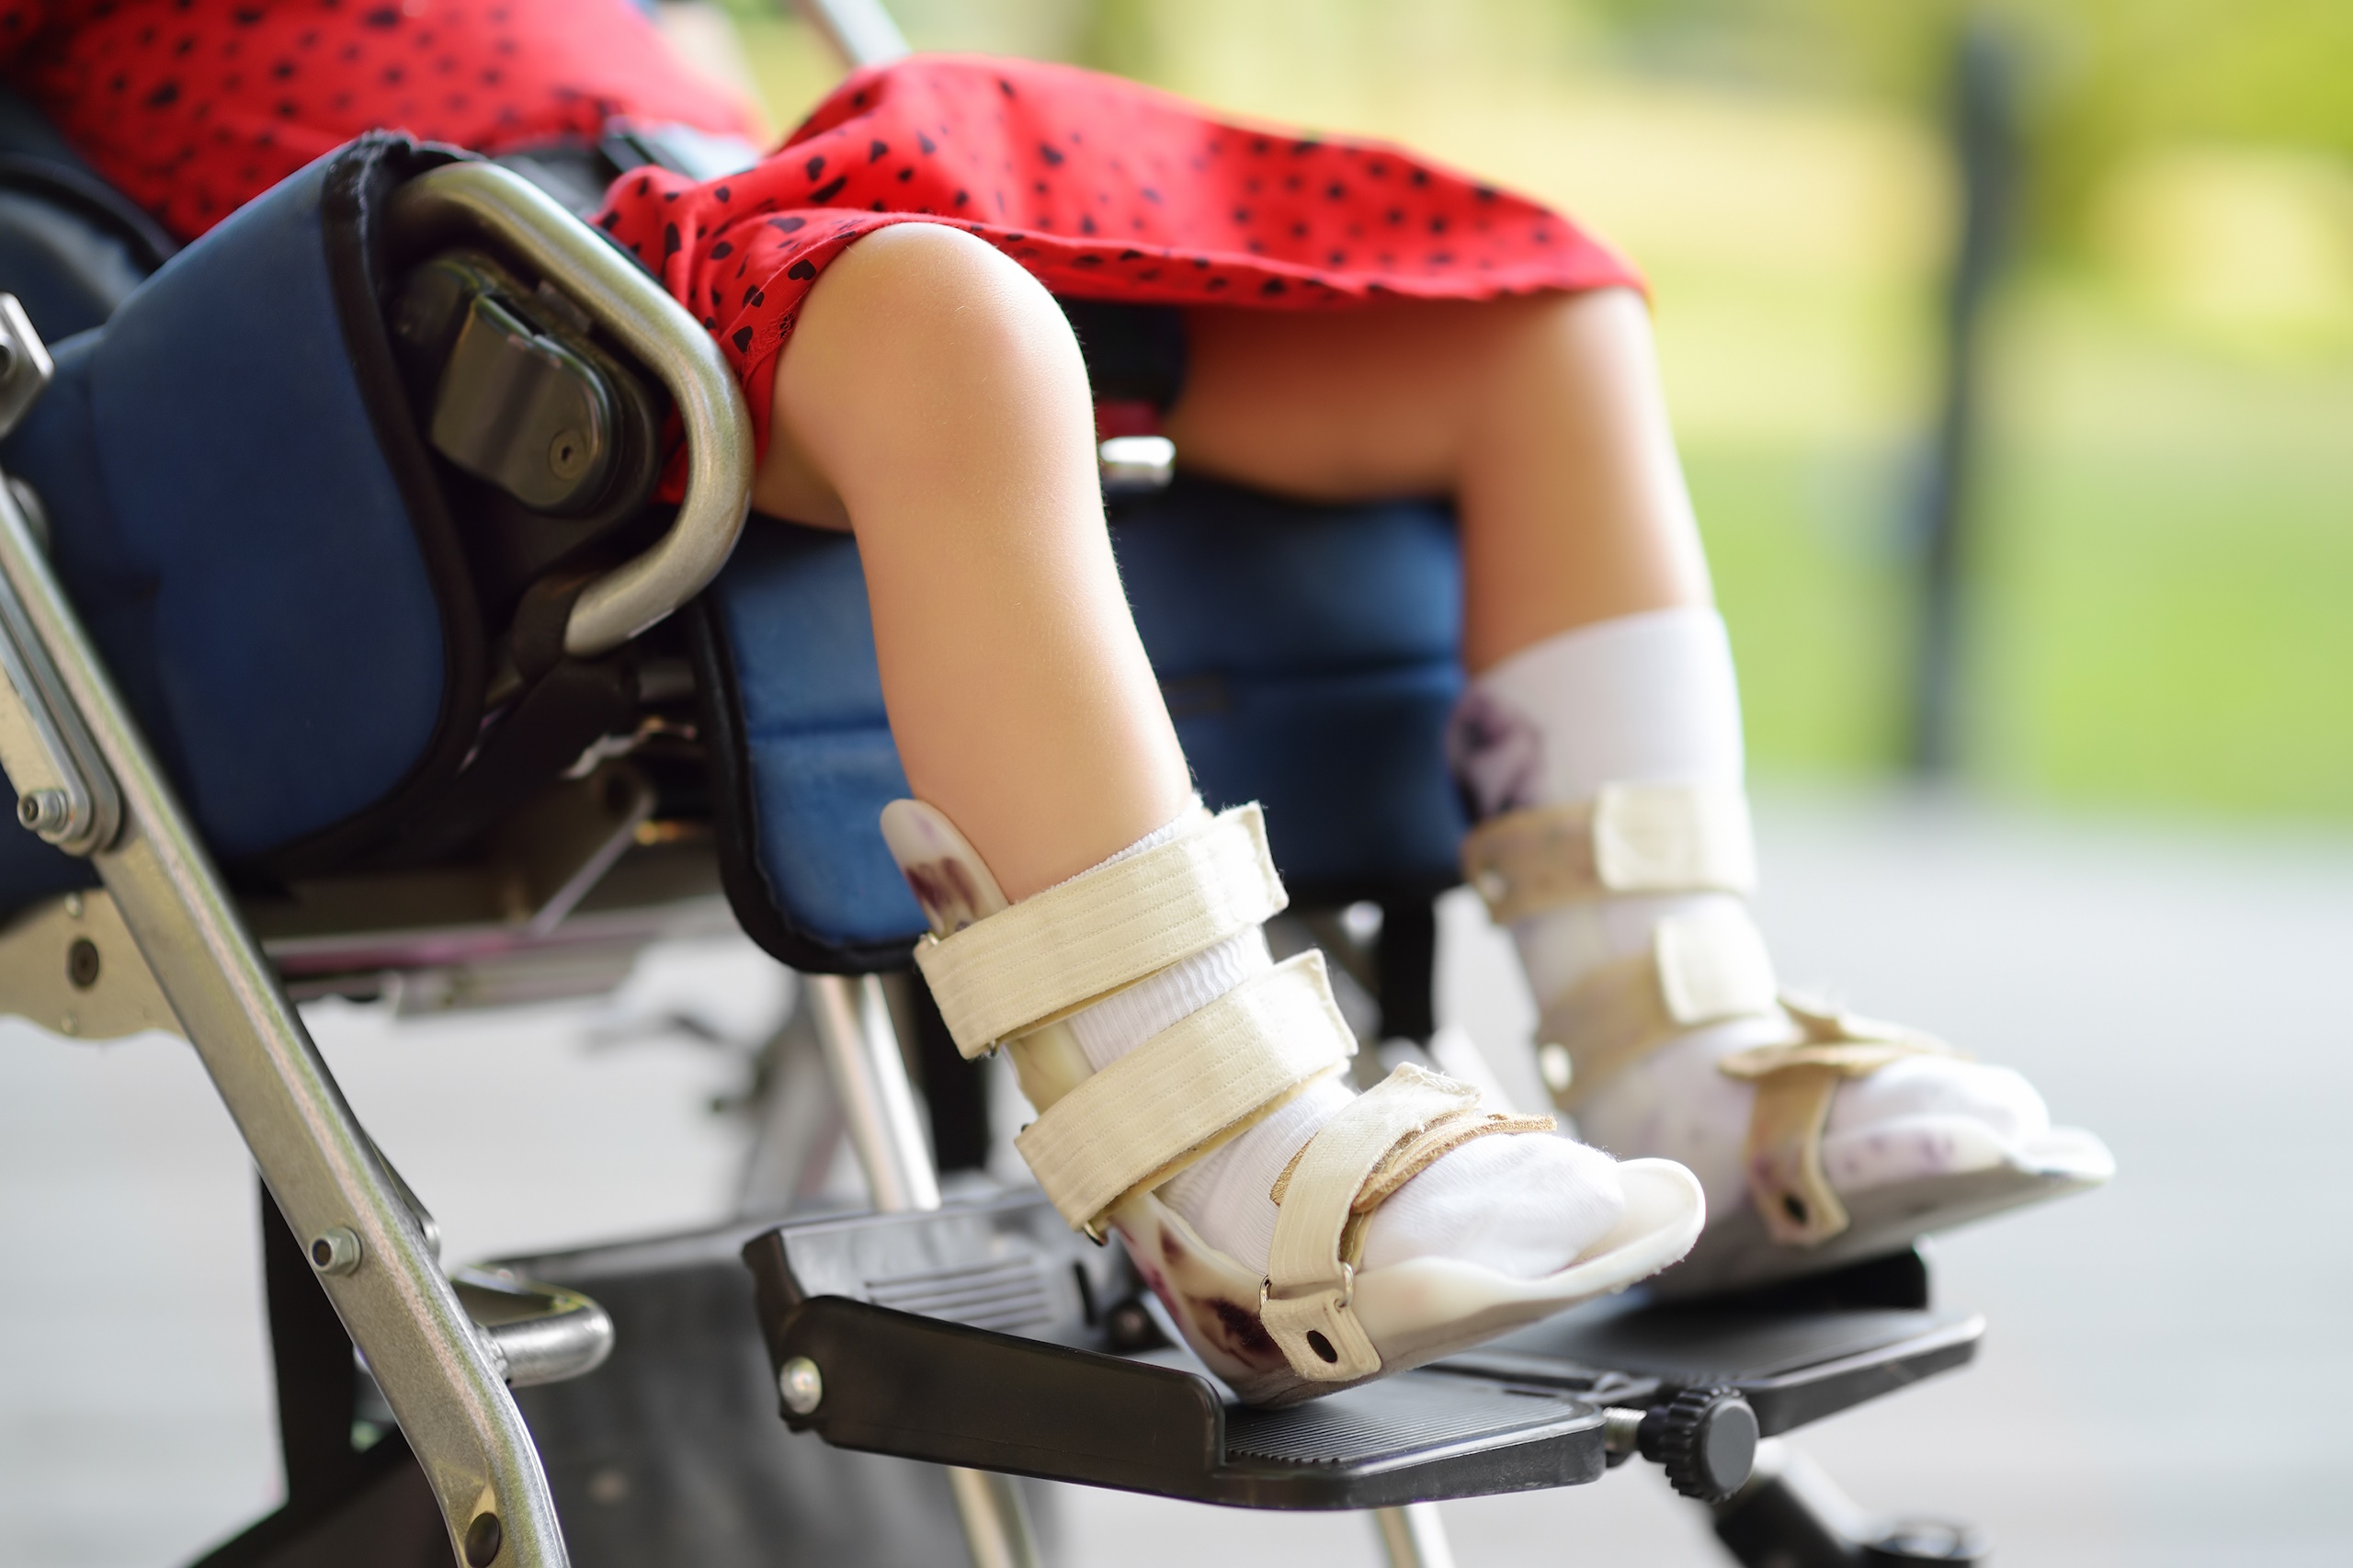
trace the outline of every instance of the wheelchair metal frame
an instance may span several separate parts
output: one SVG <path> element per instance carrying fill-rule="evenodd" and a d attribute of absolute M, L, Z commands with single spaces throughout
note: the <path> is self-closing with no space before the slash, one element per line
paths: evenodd
<path fill-rule="evenodd" d="M 629 848 L 651 797 L 626 763 L 610 764 L 540 802 L 516 857 L 522 895 L 475 868 L 415 875 L 389 900 L 380 880 L 358 879 L 288 902 L 235 900 L 83 627 L 49 559 L 38 496 L 0 473 L 0 753 L 25 828 L 92 863 L 102 890 L 51 899 L 0 927 L 0 1009 L 80 1039 L 166 1029 L 194 1045 L 277 1202 L 423 1471 L 460 1563 L 559 1568 L 569 1561 L 544 1468 L 510 1389 L 590 1371 L 611 1348 L 612 1322 L 585 1296 L 474 1271 L 443 1272 L 434 1221 L 359 1125 L 295 1009 L 298 997 L 363 988 L 371 974 L 449 973 L 513 959 L 571 961 L 617 976 L 620 961 L 662 934 L 719 924 L 710 869 L 691 855 L 653 867 Z M 579 594 L 563 629 L 564 652 L 589 658 L 624 644 L 698 594 L 729 560 L 748 512 L 754 443 L 744 397 L 706 331 L 653 280 L 540 190 L 497 165 L 460 162 L 421 175 L 393 195 L 391 222 L 407 246 L 482 244 L 554 283 L 665 385 L 678 410 L 688 448 L 687 495 L 668 533 Z M 942 1194 L 880 978 L 804 974 L 805 1012 L 878 1212 L 937 1210 Z M 1826 1479 L 1779 1456 L 1718 1513 L 1727 1544 L 1745 1529 L 1772 1550 L 1801 1540 L 1803 1561 L 1850 1561 L 1865 1548 Z M 949 1467 L 951 1489 L 975 1568 L 1033 1568 L 1041 1561 L 1019 1489 L 1003 1473 Z M 879 0 L 795 0 L 815 29 L 850 66 L 878 63 L 908 51 Z M 33 404 L 51 373 L 46 353 L 20 307 L 0 294 L 0 437 Z M 1395 1568 L 1452 1568 L 1434 1503 L 1372 1509 L 1383 1550 Z"/>
<path fill-rule="evenodd" d="M 47 558 L 38 496 L 0 474 L 0 760 L 17 791 L 22 825 L 93 864 L 103 890 L 63 896 L 19 915 L 0 937 L 1 1007 L 73 1037 L 101 1039 L 156 1028 L 192 1043 L 428 1480 L 460 1563 L 556 1568 L 569 1561 L 546 1479 L 508 1387 L 588 1371 L 610 1346 L 611 1323 L 585 1297 L 442 1271 L 434 1221 L 358 1122 L 296 1011 L 294 994 L 348 987 L 353 961 L 399 972 L 510 954 L 548 937 L 612 857 L 590 855 L 518 934 L 510 922 L 395 933 L 315 912 L 240 908 L 115 686 Z M 563 290 L 665 384 L 681 415 L 688 457 L 687 490 L 675 524 L 656 543 L 582 591 L 564 627 L 564 652 L 591 657 L 624 644 L 698 594 L 726 562 L 748 514 L 753 443 L 745 399 L 707 333 L 649 278 L 528 181 L 495 165 L 462 162 L 427 172 L 395 193 L 392 222 L 405 244 L 487 243 Z M 941 1194 L 881 984 L 875 976 L 803 975 L 804 997 L 853 1147 L 880 1211 L 937 1210 Z M 951 1487 L 976 1568 L 1032 1568 L 1041 1561 L 1019 1491 L 1006 1475 L 950 1468 Z M 797 0 L 804 17 L 851 66 L 907 53 L 897 27 L 875 0 Z M 33 404 L 50 375 L 47 354 L 20 307 L 0 295 L 0 435 Z M 1381 1539 L 1398 1565 L 1450 1563 L 1434 1506 L 1379 1510 Z M 626 953 L 662 932 L 665 921 L 642 917 L 620 920 L 604 945 Z M 425 903 L 461 911 L 483 900 L 439 888 Z M 304 985 L 301 971 L 324 968 L 333 978 Z M 1146 478 L 1165 481 L 1165 453 Z"/>
<path fill-rule="evenodd" d="M 181 1033 L 195 1048 L 427 1478 L 460 1562 L 555 1568 L 568 1561 L 547 1481 L 507 1385 L 574 1375 L 596 1365 L 610 1344 L 610 1323 L 585 1298 L 444 1276 L 432 1221 L 359 1125 L 71 604 L 46 554 L 30 491 L 0 483 L 0 759 L 17 792 L 19 822 L 52 844 L 90 859 L 103 891 L 64 895 L 17 919 L 0 947 L 12 962 L 7 1009 L 74 1036 L 99 1038 L 157 1027 Z M 689 456 L 687 495 L 673 527 L 659 541 L 583 592 L 566 626 L 566 650 L 588 655 L 620 645 L 697 594 L 724 563 L 748 514 L 752 443 L 745 401 L 707 334 L 652 280 L 520 176 L 486 164 L 452 164 L 404 186 L 393 221 L 422 244 L 460 233 L 499 246 L 563 286 L 666 385 L 684 422 Z M 0 309 L 0 419 L 13 424 L 40 393 L 51 362 L 12 300 Z M 485 1299 L 487 1326 L 470 1314 L 464 1294 Z"/>

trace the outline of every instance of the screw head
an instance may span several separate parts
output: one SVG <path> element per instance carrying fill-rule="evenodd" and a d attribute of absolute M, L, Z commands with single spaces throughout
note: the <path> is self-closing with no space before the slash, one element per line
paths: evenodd
<path fill-rule="evenodd" d="M 568 480 L 578 477 L 587 466 L 589 444 L 584 434 L 575 428 L 564 427 L 551 439 L 548 454 L 549 469 L 558 479 Z"/>
<path fill-rule="evenodd" d="M 1574 1079 L 1574 1059 L 1568 1049 L 1559 1042 L 1546 1042 L 1538 1049 L 1538 1062 L 1540 1074 L 1547 1088 L 1555 1095 L 1566 1093 Z"/>
<path fill-rule="evenodd" d="M 28 830 L 44 836 L 63 830 L 70 813 L 70 801 L 63 790 L 45 788 L 23 792 L 17 800 L 17 813 L 20 824 Z"/>
<path fill-rule="evenodd" d="M 362 1244 L 357 1234 L 347 1227 L 332 1227 L 313 1240 L 308 1249 L 310 1258 L 317 1273 L 328 1276 L 347 1276 L 357 1269 L 362 1258 Z"/>
<path fill-rule="evenodd" d="M 821 1403 L 824 1394 L 823 1379 L 817 1365 L 807 1357 L 795 1357 L 787 1361 L 779 1370 L 778 1380 L 780 1395 L 787 1409 L 794 1415 L 805 1415 L 813 1412 Z"/>
<path fill-rule="evenodd" d="M 467 1529 L 463 1542 L 465 1560 L 470 1568 L 490 1568 L 503 1547 L 503 1526 L 494 1512 L 485 1512 L 475 1517 Z"/>
<path fill-rule="evenodd" d="M 86 991 L 96 984 L 100 976 L 102 968 L 101 955 L 96 944 L 87 937 L 74 939 L 69 947 L 67 957 L 67 971 L 69 982 L 75 989 Z"/>

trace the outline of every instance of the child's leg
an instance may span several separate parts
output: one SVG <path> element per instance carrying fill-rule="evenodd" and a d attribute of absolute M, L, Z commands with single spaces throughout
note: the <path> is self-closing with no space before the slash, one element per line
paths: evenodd
<path fill-rule="evenodd" d="M 1452 494 L 1461 517 L 1466 574 L 1466 659 L 1473 672 L 1568 628 L 1630 613 L 1709 603 L 1708 574 L 1658 391 L 1645 306 L 1631 290 L 1607 290 L 1479 303 L 1405 303 L 1340 312 L 1192 312 L 1188 391 L 1167 424 L 1182 461 L 1228 478 L 1307 497 L 1336 500 L 1404 494 Z"/>
<path fill-rule="evenodd" d="M 1474 679 L 1452 736 L 1456 765 L 1481 811 L 1529 844 L 1614 787 L 1671 787 L 1724 801 L 1741 837 L 1742 744 L 1736 686 L 1656 382 L 1643 304 L 1617 290 L 1483 304 L 1404 304 L 1334 314 L 1195 312 L 1189 387 L 1168 423 L 1183 461 L 1247 483 L 1330 500 L 1408 493 L 1453 494 L 1461 517 L 1466 572 L 1466 656 Z M 1544 899 L 1501 900 L 1540 1007 L 1555 1069 L 1578 1062 L 1577 1081 L 1560 1084 L 1586 1134 L 1620 1155 L 1665 1154 L 1693 1168 L 1708 1190 L 1711 1221 L 1760 1213 L 1775 1236 L 1818 1245 L 1843 1233 L 1838 1200 L 1879 1189 L 1898 1230 L 1876 1244 L 1901 1245 L 1938 1205 L 1990 1207 L 2003 1165 L 2098 1173 L 2106 1156 L 2053 1134 L 2040 1099 L 2018 1074 L 1934 1055 L 1906 1055 L 1838 1084 L 1824 1111 L 1807 1112 L 1786 1069 L 1778 1112 L 1751 1120 L 1758 1088 L 1719 1069 L 1733 1053 L 1772 1049 L 1791 1033 L 1744 907 L 1745 878 L 1714 869 L 1632 888 L 1599 886 L 1555 849 L 1510 867 L 1553 881 Z M 1706 952 L 1720 997 L 1643 1026 L 1643 993 L 1677 989 L 1664 979 L 1668 949 Z M 2064 1187 L 2065 1177 L 2018 1180 L 2008 1202 Z M 1787 1247 L 1739 1267 L 1770 1272 L 1804 1255 Z M 1813 1159 L 1835 1197 L 1790 1174 Z"/>
<path fill-rule="evenodd" d="M 756 503 L 770 513 L 857 532 L 892 731 L 915 792 L 961 829 L 1014 902 L 1176 831 L 1191 798 L 1186 766 L 1118 584 L 1101 509 L 1086 372 L 1064 319 L 1040 286 L 999 253 L 953 228 L 911 224 L 879 231 L 845 252 L 813 289 L 777 373 L 771 449 L 756 479 Z M 1363 1240 L 1368 1267 L 1433 1254 L 1475 1260 L 1524 1278 L 1554 1272 L 1617 1222 L 1620 1199 L 1608 1160 L 1557 1138 L 1483 1137 L 1439 1159 L 1374 1212 Z M 1254 1268 L 1264 1267 L 1275 1224 L 1271 1186 L 1306 1140 L 1351 1102 L 1345 1086 L 1324 1075 L 1166 1185 L 1170 1204 L 1208 1241 Z M 1069 1027 L 1095 1072 L 1273 968 L 1264 937 L 1253 924 L 1070 1017 Z"/>
<path fill-rule="evenodd" d="M 1029 275 L 988 244 L 945 225 L 904 224 L 870 234 L 829 266 L 811 293 L 776 375 L 770 451 L 757 476 L 755 503 L 766 512 L 827 527 L 855 526 L 869 586 L 883 687 L 895 739 L 914 791 L 958 823 L 1016 900 L 1083 869 L 1176 818 L 1190 796 L 1187 767 L 1119 585 L 1104 526 L 1085 368 L 1059 309 Z"/>

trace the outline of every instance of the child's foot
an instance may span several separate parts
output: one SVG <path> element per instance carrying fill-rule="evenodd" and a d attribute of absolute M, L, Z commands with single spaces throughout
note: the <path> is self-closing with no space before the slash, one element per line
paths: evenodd
<path fill-rule="evenodd" d="M 1622 1164 L 1555 1135 L 1549 1121 L 1497 1111 L 1466 1085 L 1410 1067 L 1358 1096 L 1338 1076 L 1355 1044 L 1331 999 L 1318 954 L 1273 964 L 1258 924 L 1284 905 L 1254 807 L 1212 819 L 1199 810 L 1071 881 L 1008 907 L 976 854 L 936 811 L 904 801 L 885 812 L 884 831 L 935 931 L 917 955 L 961 1048 L 973 1054 L 1005 1041 L 1039 1117 L 1017 1142 L 1041 1185 L 1071 1223 L 1098 1234 L 1114 1228 L 1198 1353 L 1247 1400 L 1284 1404 L 1416 1365 L 1651 1274 L 1683 1254 L 1702 1221 L 1700 1193 L 1688 1172 L 1656 1159 Z"/>
<path fill-rule="evenodd" d="M 2113 1160 L 2090 1133 L 2052 1127 L 2040 1096 L 2015 1071 L 1974 1063 L 1924 1035 L 1808 1006 L 1779 994 L 1765 949 L 1738 898 L 1751 876 L 1745 801 L 1722 787 L 1616 786 L 1590 803 L 1510 812 L 1482 825 L 1466 846 L 1466 867 L 1552 997 L 1539 1028 L 1557 1104 L 1574 1113 L 1581 1134 L 1618 1155 L 1669 1157 L 1695 1172 L 1708 1198 L 1709 1225 L 1689 1256 L 1656 1282 L 1661 1293 L 1682 1294 L 1756 1284 L 1902 1248 L 1924 1233 L 2106 1181 Z"/>
<path fill-rule="evenodd" d="M 1779 1149 L 1757 1146 L 1758 1098 L 1766 1082 L 1738 1074 L 1806 1051 L 1780 1043 L 1805 1036 L 1808 1022 L 1781 1013 L 1701 1028 L 1656 1050 L 1581 1101 L 1576 1120 L 1583 1135 L 1612 1152 L 1672 1157 L 1694 1171 L 1706 1192 L 1711 1223 L 1690 1256 L 1655 1283 L 1661 1294 L 1688 1294 L 1765 1282 L 1899 1249 L 1925 1233 L 2105 1181 L 2114 1167 L 2106 1148 L 2088 1133 L 2052 1126 L 2040 1095 L 2016 1071 L 1943 1054 L 1900 1054 L 1859 1076 L 1832 1075 L 1813 1170 L 1803 1149 L 1811 1111 L 1802 1104 Z M 1883 1028 L 1848 1019 L 1839 1033 L 1881 1032 Z M 1816 1033 L 1835 1032 L 1830 1015 L 1807 1015 Z M 1790 1085 L 1811 1101 L 1819 1087 Z"/>

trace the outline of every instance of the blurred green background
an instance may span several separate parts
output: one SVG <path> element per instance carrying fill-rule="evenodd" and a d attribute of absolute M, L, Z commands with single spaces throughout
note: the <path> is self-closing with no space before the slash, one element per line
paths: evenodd
<path fill-rule="evenodd" d="M 1903 766 L 1917 575 L 1916 515 L 1937 399 L 1958 199 L 1949 126 L 1955 40 L 1965 20 L 1993 29 L 2015 62 L 2026 163 L 2018 247 L 1986 318 L 1983 459 L 1972 479 L 1960 774 L 1980 790 L 2109 810 L 2353 817 L 2353 6 L 2343 0 L 2041 0 L 2004 5 L 1827 0 L 892 0 L 917 47 L 996 51 L 1091 63 L 1251 114 L 1396 139 L 1563 207 L 1629 249 L 1652 277 L 1666 385 L 1740 659 L 1756 767 L 1765 776 L 1871 777 Z M 815 39 L 765 0 L 727 0 L 759 94 L 780 130 L 813 106 L 836 75 Z"/>

